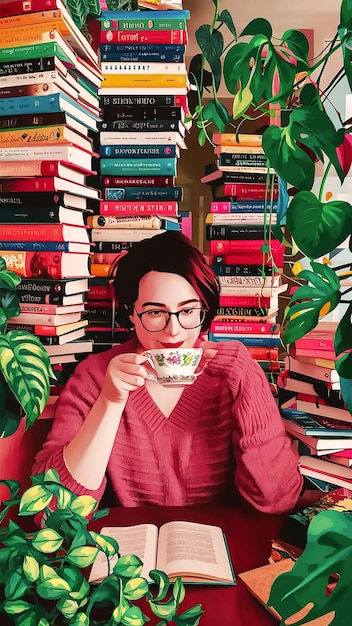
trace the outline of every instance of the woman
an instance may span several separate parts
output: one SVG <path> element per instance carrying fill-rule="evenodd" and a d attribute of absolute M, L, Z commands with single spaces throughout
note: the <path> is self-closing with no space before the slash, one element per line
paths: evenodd
<path fill-rule="evenodd" d="M 105 352 L 91 355 L 79 364 L 59 398 L 52 430 L 34 465 L 34 474 L 54 467 L 59 473 L 62 483 L 78 494 L 89 494 L 100 500 L 105 489 L 107 475 L 117 504 L 124 506 L 153 505 L 190 505 L 234 502 L 237 491 L 258 509 L 267 513 L 288 511 L 296 502 L 302 487 L 302 479 L 298 470 L 298 457 L 285 433 L 279 413 L 263 372 L 240 342 L 209 343 L 203 337 L 218 306 L 219 288 L 217 279 L 198 249 L 182 233 L 169 231 L 136 244 L 117 263 L 114 286 L 119 309 L 133 331 L 128 341 Z M 192 385 L 181 387 L 164 387 L 150 378 L 151 368 L 143 352 L 149 348 L 201 346 L 204 351 L 202 367 L 207 362 L 205 370 Z"/>

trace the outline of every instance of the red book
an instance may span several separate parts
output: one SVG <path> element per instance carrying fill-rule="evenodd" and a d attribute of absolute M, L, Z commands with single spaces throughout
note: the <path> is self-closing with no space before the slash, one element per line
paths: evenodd
<path fill-rule="evenodd" d="M 264 334 L 278 335 L 280 332 L 280 327 L 278 323 L 259 322 L 248 323 L 242 322 L 228 322 L 212 321 L 210 327 L 210 332 L 219 333 L 239 334 L 243 333 Z"/>
<path fill-rule="evenodd" d="M 86 277 L 90 276 L 89 266 L 90 254 L 42 251 L 38 252 L 30 251 L 13 251 L 9 253 L 1 250 L 1 256 L 6 260 L 6 268 L 23 277 L 30 277 L 53 278 L 57 279 Z"/>
<path fill-rule="evenodd" d="M 2 17 L 6 17 L 10 16 L 36 12 L 40 12 L 55 9 L 59 9 L 66 8 L 60 0 L 3 0 L 0 5 L 0 11 Z"/>
<path fill-rule="evenodd" d="M 237 307 L 241 306 L 260 307 L 272 307 L 272 300 L 270 297 L 250 296 L 241 296 L 237 297 L 235 296 L 219 296 L 219 306 L 224 307 Z"/>
<path fill-rule="evenodd" d="M 124 255 L 127 251 L 124 251 L 120 252 L 93 252 L 91 259 L 91 262 L 95 264 L 108 264 L 112 265 L 113 264 L 117 261 L 119 257 Z"/>
<path fill-rule="evenodd" d="M 55 176 L 37 176 L 39 177 L 16 178 L 0 181 L 0 190 L 5 193 L 20 192 L 40 192 L 63 191 L 75 194 L 79 196 L 98 199 L 98 193 L 96 189 Z"/>
<path fill-rule="evenodd" d="M 270 266 L 274 262 L 277 267 L 283 267 L 283 253 L 276 254 L 273 250 L 273 260 L 271 260 L 268 254 L 263 254 L 262 251 L 245 253 L 247 252 L 242 252 L 237 253 L 233 253 L 226 255 L 212 255 L 209 261 L 213 266 L 220 265 L 262 265 L 263 261 L 265 266 Z"/>
<path fill-rule="evenodd" d="M 50 304 L 40 303 L 23 303 L 21 302 L 19 306 L 21 313 L 34 313 L 50 315 L 65 315 L 69 313 L 80 312 L 86 312 L 86 306 L 84 302 L 79 304 L 65 305 Z"/>
<path fill-rule="evenodd" d="M 266 192 L 266 185 L 260 183 L 254 184 L 256 183 L 234 183 L 236 184 L 228 183 L 224 183 L 224 196 L 232 196 L 238 199 L 264 199 Z M 276 185 L 273 190 L 273 199 L 277 200 L 278 196 L 278 188 Z M 271 198 L 271 192 L 272 191 L 268 190 L 268 198 Z"/>
<path fill-rule="evenodd" d="M 122 31 L 117 30 L 113 31 L 100 31 L 100 43 L 140 44 L 188 44 L 188 34 L 186 30 L 153 30 L 147 31 L 143 30 L 137 31 Z"/>
<path fill-rule="evenodd" d="M 318 352 L 319 348 L 310 348 L 312 349 L 304 348 L 298 348 L 293 344 L 289 349 L 289 354 L 295 357 L 305 356 L 308 357 L 319 357 L 323 359 L 326 359 L 335 361 L 337 357 L 334 350 L 321 350 Z"/>
<path fill-rule="evenodd" d="M 114 215 L 118 214 L 127 215 L 143 215 L 147 214 L 152 215 L 167 216 L 178 217 L 178 203 L 175 201 L 163 201 L 159 202 L 155 201 L 100 201 L 100 214 L 107 215 Z"/>
<path fill-rule="evenodd" d="M 80 329 L 88 325 L 88 320 L 79 320 L 79 321 L 61 325 L 57 326 L 42 325 L 36 324 L 20 324 L 14 323 L 8 324 L 8 330 L 24 330 L 40 336 L 47 336 L 51 337 L 60 336 L 69 332 Z"/>
<path fill-rule="evenodd" d="M 26 177 L 51 177 L 56 176 L 79 184 L 84 185 L 87 176 L 94 175 L 97 173 L 83 168 L 76 164 L 66 161 L 54 160 L 50 161 L 36 160 L 24 160 L 22 161 L 4 161 L 0 162 L 0 166 L 1 176 L 11 178 L 15 178 L 15 180 L 22 179 Z M 9 183 L 13 181 L 1 180 L 1 190 L 3 188 L 4 183 Z"/>
<path fill-rule="evenodd" d="M 209 242 L 211 256 L 212 255 L 229 255 L 237 253 L 245 254 L 247 257 L 256 252 L 260 255 L 262 255 L 261 247 L 266 243 L 263 239 L 250 239 L 252 240 L 244 239 L 240 240 L 236 239 L 228 240 L 218 240 L 214 239 Z M 272 253 L 280 257 L 282 254 L 282 263 L 285 246 L 277 240 L 274 240 L 271 247 Z M 256 263 L 258 261 L 252 261 L 252 263 Z M 228 262 L 225 264 L 232 264 Z"/>
<path fill-rule="evenodd" d="M 29 241 L 40 242 L 51 241 L 55 242 L 60 241 L 65 241 L 81 243 L 89 243 L 89 238 L 88 231 L 85 227 L 62 224 L 0 224 L 0 240 L 7 241 Z"/>
<path fill-rule="evenodd" d="M 253 359 L 260 360 L 268 360 L 275 361 L 278 359 L 279 349 L 278 347 L 273 348 L 256 346 L 247 346 L 247 349 L 251 355 Z"/>
<path fill-rule="evenodd" d="M 86 311 L 88 312 L 93 309 L 111 310 L 112 308 L 112 300 L 111 300 L 105 299 L 107 300 L 89 300 L 86 304 Z"/>
<path fill-rule="evenodd" d="M 101 185 L 103 188 L 116 187 L 141 186 L 145 186 L 149 187 L 152 186 L 159 187 L 170 186 L 174 186 L 175 182 L 175 178 L 171 176 L 155 176 L 133 177 L 116 177 L 113 176 L 109 177 L 101 177 Z"/>
<path fill-rule="evenodd" d="M 94 280 L 92 280 L 87 297 L 88 298 L 87 303 L 87 308 L 91 302 L 94 302 L 94 306 L 97 306 L 96 300 L 103 301 L 109 301 L 109 304 L 114 297 L 113 287 L 107 284 L 105 285 L 99 285 L 94 283 Z"/>

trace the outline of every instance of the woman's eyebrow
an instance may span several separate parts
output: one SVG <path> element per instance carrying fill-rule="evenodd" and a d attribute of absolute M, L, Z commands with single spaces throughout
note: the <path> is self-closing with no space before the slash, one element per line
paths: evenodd
<path fill-rule="evenodd" d="M 142 307 L 151 306 L 162 307 L 166 308 L 168 306 L 164 303 L 154 302 L 146 302 L 141 305 Z M 177 306 L 178 307 L 193 303 L 200 303 L 200 299 L 193 298 L 188 300 L 184 301 L 178 303 Z"/>

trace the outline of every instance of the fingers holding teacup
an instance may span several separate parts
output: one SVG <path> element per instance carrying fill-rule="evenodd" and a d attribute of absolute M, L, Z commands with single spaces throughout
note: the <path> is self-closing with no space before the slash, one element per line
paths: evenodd
<path fill-rule="evenodd" d="M 134 390 L 144 385 L 148 372 L 145 366 L 146 358 L 142 355 L 134 353 L 126 353 L 116 356 L 111 360 L 107 369 L 102 391 L 102 395 L 108 400 L 116 402 L 122 402 L 126 400 L 129 392 Z"/>

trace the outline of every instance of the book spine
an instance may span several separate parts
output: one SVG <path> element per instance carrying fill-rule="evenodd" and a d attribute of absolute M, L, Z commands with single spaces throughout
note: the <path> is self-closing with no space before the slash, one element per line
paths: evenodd
<path fill-rule="evenodd" d="M 269 277 L 273 275 L 273 268 L 271 265 L 253 264 L 225 264 L 221 263 L 217 264 L 214 263 L 211 267 L 215 273 L 220 277 L 223 276 L 234 277 L 245 277 L 249 278 L 254 277 L 262 277 L 264 275 Z"/>
<path fill-rule="evenodd" d="M 255 323 L 247 324 L 249 323 L 217 322 L 213 321 L 210 326 L 210 332 L 222 334 L 237 334 L 241 333 L 266 334 L 279 334 L 280 328 L 278 324 L 264 323 Z"/>
<path fill-rule="evenodd" d="M 159 145 L 155 144 L 135 146 L 131 145 L 100 145 L 99 152 L 102 157 L 108 157 L 132 159 L 147 158 L 175 158 L 177 155 L 176 145 L 172 144 Z M 1 134 L 0 139 L 1 141 Z"/>
<path fill-rule="evenodd" d="M 150 44 L 188 44 L 188 33 L 184 30 L 150 30 L 121 31 L 118 30 L 114 31 L 100 31 L 100 43 L 105 44 L 105 43 L 112 44 L 116 43 L 125 44 Z"/>
<path fill-rule="evenodd" d="M 123 241 L 136 242 L 146 238 L 150 238 L 162 233 L 166 231 L 163 229 L 158 230 L 154 229 L 106 229 L 102 229 L 92 229 L 91 233 L 92 241 Z"/>
<path fill-rule="evenodd" d="M 8 250 L 12 252 L 19 251 L 29 251 L 38 252 L 42 251 L 61 252 L 70 252 L 70 242 L 53 242 L 45 241 L 41 242 L 21 241 L 8 241 L 0 242 L 0 255 L 2 250 Z"/>
<path fill-rule="evenodd" d="M 66 125 L 58 125 L 56 126 L 37 127 L 31 128 L 29 127 L 24 130 L 22 129 L 2 130 L 0 133 L 0 146 L 3 147 L 32 146 L 43 146 L 55 144 L 61 145 L 71 144 L 70 140 L 66 138 L 67 133 L 66 132 L 67 128 Z M 90 140 L 84 139 L 90 146 Z M 78 134 L 78 140 L 80 136 Z"/>
<path fill-rule="evenodd" d="M 107 187 L 149 187 L 153 186 L 157 187 L 172 186 L 174 185 L 174 177 L 170 176 L 152 176 L 148 177 L 101 177 L 101 185 L 103 189 Z"/>
<path fill-rule="evenodd" d="M 266 242 L 262 239 L 256 239 L 240 239 L 239 240 L 233 239 L 224 239 L 218 240 L 214 239 L 210 240 L 209 244 L 210 248 L 210 254 L 215 255 L 228 255 L 234 252 L 239 252 L 243 255 L 245 253 L 249 255 L 253 252 L 261 252 L 261 248 Z"/>
<path fill-rule="evenodd" d="M 14 240 L 19 241 L 37 241 L 41 242 L 50 241 L 63 241 L 63 225 L 61 224 L 56 225 L 50 224 L 43 225 L 41 224 L 10 224 L 8 225 L 0 224 L 0 239 L 6 241 L 10 241 Z"/>
<path fill-rule="evenodd" d="M 32 193 L 24 191 L 20 192 L 8 192 L 1 195 L 0 202 L 1 209 L 2 211 L 7 208 L 13 210 L 32 209 L 34 204 L 34 197 Z M 48 191 L 35 196 L 35 205 L 46 206 L 55 207 L 65 203 L 65 192 Z M 1 217 L 2 220 L 3 213 Z"/>
<path fill-rule="evenodd" d="M 265 203 L 265 201 L 258 198 L 258 200 L 245 198 L 234 201 L 212 201 L 210 204 L 210 213 L 225 213 L 248 212 L 264 212 L 266 208 L 266 210 L 269 215 L 270 209 L 275 212 L 277 211 L 278 203 L 274 202 L 271 207 L 269 202 Z M 236 196 L 236 194 L 228 194 L 231 195 Z"/>
<path fill-rule="evenodd" d="M 172 200 L 181 201 L 183 194 L 183 188 L 179 186 L 175 186 L 173 187 L 128 187 L 124 188 L 118 187 L 106 187 L 104 191 L 105 200 L 108 201 L 129 200 L 142 201 L 147 199 L 154 200 Z"/>
<path fill-rule="evenodd" d="M 236 334 L 236 341 L 240 341 L 242 343 L 246 346 L 253 346 L 274 347 L 280 345 L 280 338 L 270 336 L 266 337 L 260 337 L 254 338 L 248 337 L 244 337 L 239 334 Z M 209 341 L 213 341 L 217 342 L 221 341 L 225 341 L 229 339 L 229 335 L 222 333 L 223 334 L 210 332 L 208 336 Z"/>
<path fill-rule="evenodd" d="M 232 239 L 236 240 L 251 240 L 264 239 L 265 225 L 257 225 L 249 224 L 251 225 L 215 224 L 205 224 L 205 233 L 207 240 L 222 239 L 228 240 Z M 267 225 L 267 231 L 270 231 L 270 227 Z"/>
<path fill-rule="evenodd" d="M 148 159 L 144 160 L 140 159 L 135 159 L 132 161 L 128 161 L 124 159 L 108 158 L 102 158 L 100 162 L 101 173 L 104 175 L 116 175 L 129 176 L 137 173 L 142 176 L 156 175 L 165 176 L 176 176 L 177 172 L 177 158 L 170 159 L 166 158 L 155 159 Z"/>
<path fill-rule="evenodd" d="M 97 241 L 95 244 L 94 251 L 96 252 L 119 253 L 124 251 L 128 251 L 133 245 L 133 242 L 113 242 Z M 91 285 L 90 290 L 95 286 Z"/>
<path fill-rule="evenodd" d="M 219 283 L 221 287 L 228 286 L 237 286 L 260 287 L 272 287 L 276 286 L 280 283 L 275 276 L 269 276 L 265 277 L 259 276 L 251 276 L 231 275 L 233 276 L 225 275 L 219 275 L 218 277 Z"/>
<path fill-rule="evenodd" d="M 57 67 L 57 59 L 52 55 L 20 61 L 20 60 L 7 61 L 7 62 L 2 61 L 0 64 L 0 70 L 2 79 L 7 76 L 24 75 L 47 71 L 55 71 Z M 3 83 L 3 79 L 2 81 L 2 86 L 7 86 Z"/>
<path fill-rule="evenodd" d="M 31 251 L 9 251 L 1 250 L 1 256 L 6 260 L 6 268 L 14 272 L 21 277 L 40 277 L 44 269 L 41 264 L 40 258 L 41 252 Z M 50 266 L 52 272 L 54 267 L 55 275 L 59 278 L 64 278 L 62 266 L 63 252 L 53 252 L 45 251 L 45 257 L 44 261 L 46 266 Z"/>
<path fill-rule="evenodd" d="M 88 226 L 92 228 L 134 228 L 161 229 L 163 223 L 159 217 L 155 215 L 131 216 L 132 217 L 123 216 L 109 215 L 105 216 L 101 215 L 88 216 Z"/>
<path fill-rule="evenodd" d="M 66 112 L 55 112 L 57 113 L 38 114 L 40 115 L 28 114 L 18 115 L 3 117 L 0 118 L 0 130 L 18 128 L 25 128 L 35 126 L 39 127 L 44 126 L 48 126 L 57 124 L 61 125 L 67 123 Z"/>
<path fill-rule="evenodd" d="M 278 355 L 279 351 L 277 347 L 272 348 L 268 347 L 262 347 L 258 346 L 254 347 L 249 345 L 247 348 L 253 359 L 259 360 L 264 359 L 275 361 L 278 359 Z"/>
<path fill-rule="evenodd" d="M 101 31 L 113 31 L 117 30 L 124 31 L 148 30 L 152 29 L 157 30 L 186 30 L 187 21 L 185 18 L 161 17 L 156 17 L 152 19 L 146 18 L 128 17 L 127 15 L 126 19 L 101 20 Z"/>
<path fill-rule="evenodd" d="M 102 132 L 110 131 L 112 139 L 114 136 L 114 132 L 119 134 L 134 131 L 140 133 L 164 131 L 171 131 L 178 132 L 177 120 L 168 119 L 164 120 L 159 119 L 147 120 L 143 120 L 137 118 L 133 119 L 104 120 L 99 124 L 99 128 Z"/>
<path fill-rule="evenodd" d="M 111 252 L 94 252 L 91 258 L 91 262 L 96 264 L 100 263 L 104 264 L 108 264 L 112 265 L 113 264 L 118 260 L 121 255 L 121 253 Z"/>
<path fill-rule="evenodd" d="M 118 214 L 125 215 L 123 214 L 138 215 L 149 214 L 168 215 L 172 217 L 178 216 L 178 203 L 174 201 L 167 202 L 167 201 L 158 202 L 154 201 L 150 202 L 116 202 L 110 201 L 106 202 L 102 201 L 100 204 L 100 215 L 114 215 Z"/>
<path fill-rule="evenodd" d="M 271 307 L 272 303 L 271 298 L 267 297 L 251 296 L 241 296 L 237 297 L 233 296 L 229 296 L 219 295 L 219 307 L 260 307 Z"/>
<path fill-rule="evenodd" d="M 301 356 L 316 357 L 318 356 L 317 352 L 317 348 L 312 349 L 304 348 L 298 349 L 300 348 L 294 348 L 294 355 L 298 357 Z M 320 351 L 319 355 L 322 358 L 331 360 L 336 361 L 336 354 L 334 350 L 329 350 L 325 349 Z"/>
<path fill-rule="evenodd" d="M 25 160 L 23 161 L 2 161 L 0 164 L 1 175 L 5 177 L 18 177 L 18 179 L 30 177 L 39 177 L 48 175 L 57 176 L 59 171 L 59 161 L 53 161 Z M 0 188 L 3 192 L 6 187 L 3 186 L 6 181 L 4 179 L 0 184 Z M 7 190 L 10 190 L 9 186 Z M 11 190 L 15 188 L 11 187 Z"/>
<path fill-rule="evenodd" d="M 244 251 L 228 250 L 225 254 L 214 253 L 211 259 L 212 265 L 234 265 L 232 264 L 245 265 L 255 264 L 259 265 L 263 264 L 266 266 L 274 262 L 276 266 L 282 268 L 284 260 L 284 249 L 283 247 L 277 250 L 271 250 L 272 257 L 268 254 L 264 253 L 260 250 Z"/>
<path fill-rule="evenodd" d="M 259 317 L 263 317 L 267 316 L 268 312 L 268 308 L 264 307 L 257 307 L 235 306 L 222 306 L 218 307 L 216 312 L 217 316 L 227 317 L 250 317 L 254 316 Z"/>
<path fill-rule="evenodd" d="M 129 63 L 134 62 L 162 62 L 177 63 L 184 62 L 184 53 L 170 52 L 124 52 L 101 52 L 101 58 L 102 62 L 125 62 Z"/>
<path fill-rule="evenodd" d="M 127 74 L 115 74 L 105 74 L 102 83 L 102 88 L 146 88 L 150 89 L 157 88 L 175 88 L 183 89 L 187 88 L 187 74 L 149 74 L 145 73 Z"/>
<path fill-rule="evenodd" d="M 27 12 L 28 0 L 4 0 L 6 1 L 1 3 L 1 14 L 3 17 L 26 14 Z M 30 11 L 35 13 L 52 9 L 56 9 L 58 4 L 56 0 L 30 0 Z"/>
<path fill-rule="evenodd" d="M 172 75 L 183 74 L 187 74 L 186 66 L 185 63 L 168 63 L 152 62 L 148 63 L 144 62 L 131 63 L 121 62 L 103 62 L 101 65 L 101 69 L 104 77 L 117 74 L 153 74 L 168 74 Z"/>
<path fill-rule="evenodd" d="M 79 120 L 82 112 L 88 116 L 99 121 L 99 115 L 95 116 L 92 112 L 69 97 L 65 97 L 63 93 L 55 93 L 37 97 L 29 96 L 21 98 L 7 98 L 0 100 L 0 111 L 1 115 L 17 115 L 27 113 L 31 114 L 57 112 L 65 111 L 63 99 L 72 105 L 77 112 L 75 115 L 71 114 Z"/>
<path fill-rule="evenodd" d="M 104 105 L 104 122 L 120 120 L 126 121 L 130 120 L 132 121 L 137 120 L 172 120 L 177 121 L 182 119 L 183 115 L 181 106 L 148 106 L 150 105 L 143 106 L 139 105 L 131 106 L 118 106 Z"/>
<path fill-rule="evenodd" d="M 305 336 L 300 339 L 295 341 L 295 349 L 304 349 L 320 351 L 324 351 L 328 350 L 330 351 L 334 351 L 334 337 L 318 338 L 312 338 Z"/>
<path fill-rule="evenodd" d="M 263 153 L 235 153 L 221 152 L 218 156 L 218 162 L 219 166 L 230 165 L 228 166 L 251 167 L 255 168 L 258 167 L 267 167 L 267 156 Z"/>
<path fill-rule="evenodd" d="M 0 88 L 0 98 L 9 98 L 28 97 L 32 96 L 37 97 L 43 95 L 65 92 L 73 97 L 78 97 L 78 91 L 67 84 L 67 89 L 65 89 L 54 81 L 53 82 L 41 83 L 19 86 L 13 86 L 6 88 L 4 87 Z"/>
<path fill-rule="evenodd" d="M 248 147 L 252 146 L 257 147 L 262 147 L 262 135 L 257 134 L 241 133 L 213 133 L 212 138 L 213 143 L 217 145 L 223 145 L 244 146 Z"/>
<path fill-rule="evenodd" d="M 104 95 L 100 96 L 100 105 L 102 108 L 119 107 L 168 107 L 181 106 L 178 101 L 179 96 L 171 95 L 126 95 L 126 96 L 115 94 L 117 95 Z"/>

